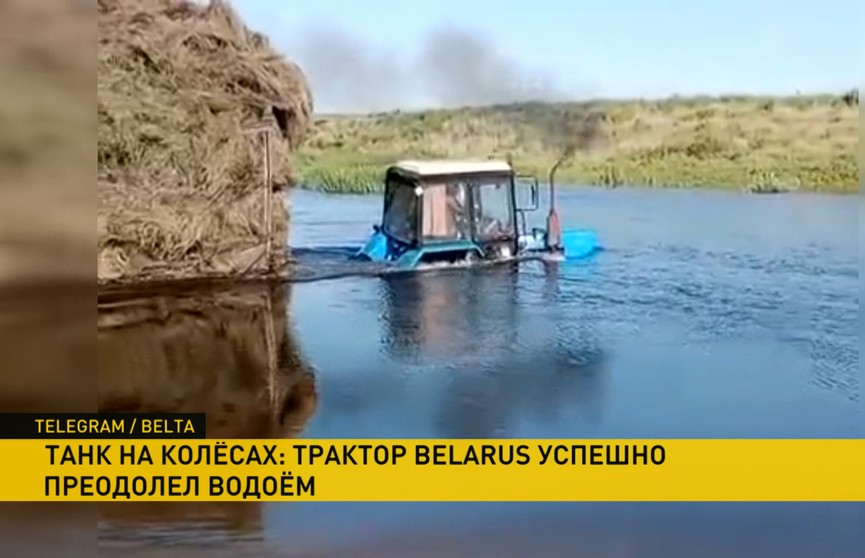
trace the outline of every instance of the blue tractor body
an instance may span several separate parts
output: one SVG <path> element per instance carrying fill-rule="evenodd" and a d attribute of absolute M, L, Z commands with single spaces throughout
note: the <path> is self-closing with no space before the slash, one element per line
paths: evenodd
<path fill-rule="evenodd" d="M 451 262 L 470 260 L 507 260 L 523 256 L 554 254 L 570 260 L 591 255 L 598 247 L 594 232 L 589 230 L 565 230 L 551 236 L 549 229 L 537 228 L 527 231 L 526 214 L 538 209 L 538 181 L 533 177 L 517 177 L 509 163 L 496 161 L 405 161 L 389 167 L 386 173 L 382 220 L 373 227 L 374 232 L 357 254 L 357 258 L 392 264 L 401 269 L 413 269 L 424 263 Z M 526 187 L 528 202 L 524 204 L 517 203 L 518 182 Z"/>

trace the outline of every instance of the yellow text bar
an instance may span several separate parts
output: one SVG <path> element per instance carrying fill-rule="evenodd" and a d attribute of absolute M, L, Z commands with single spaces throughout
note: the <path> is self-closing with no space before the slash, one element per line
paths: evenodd
<path fill-rule="evenodd" d="M 245 501 L 703 501 L 865 501 L 865 440 L 361 440 L 0 440 L 3 469 L 0 478 L 0 501 Z"/>

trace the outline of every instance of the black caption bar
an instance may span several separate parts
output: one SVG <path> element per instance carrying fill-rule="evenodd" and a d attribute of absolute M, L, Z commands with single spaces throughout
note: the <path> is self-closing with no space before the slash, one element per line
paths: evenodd
<path fill-rule="evenodd" d="M 0 439 L 204 439 L 206 435 L 206 422 L 204 413 L 1 413 L 0 418 Z"/>

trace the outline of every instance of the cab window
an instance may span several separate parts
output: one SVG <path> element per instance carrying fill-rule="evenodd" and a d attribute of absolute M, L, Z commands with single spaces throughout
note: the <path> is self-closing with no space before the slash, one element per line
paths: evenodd
<path fill-rule="evenodd" d="M 423 236 L 425 240 L 435 241 L 440 240 L 459 240 L 471 238 L 470 219 L 467 185 L 460 183 L 448 183 L 447 182 L 426 184 L 423 193 Z"/>
<path fill-rule="evenodd" d="M 492 240 L 500 238 L 512 238 L 516 233 L 511 197 L 511 190 L 509 181 L 502 179 L 497 181 L 479 184 L 475 189 L 475 212 L 477 224 L 477 237 L 482 240 Z"/>
<path fill-rule="evenodd" d="M 391 180 L 387 183 L 385 197 L 385 207 L 383 221 L 383 231 L 397 240 L 410 244 L 416 242 L 417 232 L 417 197 L 413 188 L 410 184 Z"/>

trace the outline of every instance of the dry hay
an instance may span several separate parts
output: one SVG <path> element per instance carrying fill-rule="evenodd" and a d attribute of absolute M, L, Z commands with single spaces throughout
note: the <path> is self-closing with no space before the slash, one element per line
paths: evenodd
<path fill-rule="evenodd" d="M 290 154 L 305 138 L 313 103 L 304 74 L 297 66 L 275 53 L 264 36 L 248 30 L 224 1 L 207 4 L 173 0 L 98 0 L 98 99 L 99 279 L 232 274 L 259 262 L 264 242 L 263 153 L 260 138 L 242 132 L 244 125 L 270 116 L 278 130 L 273 143 L 272 172 L 276 189 L 293 184 Z M 272 202 L 273 244 L 279 254 L 287 243 L 288 218 L 278 194 Z"/>

